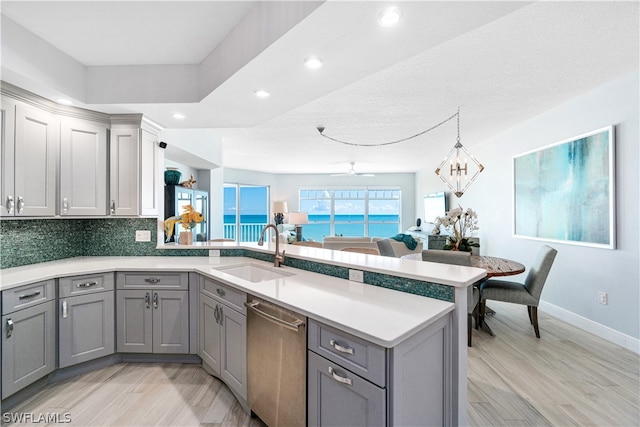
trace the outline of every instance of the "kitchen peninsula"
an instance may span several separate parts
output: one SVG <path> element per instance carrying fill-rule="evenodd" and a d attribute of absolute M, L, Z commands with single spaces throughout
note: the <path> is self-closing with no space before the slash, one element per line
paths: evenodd
<path fill-rule="evenodd" d="M 269 267 L 273 258 L 273 245 L 259 246 L 248 243 L 217 243 L 210 245 L 160 245 L 157 249 L 204 249 L 221 252 L 223 256 L 117 257 L 81 257 L 3 270 L 1 288 L 3 295 L 20 286 L 67 277 L 114 272 L 185 272 L 269 301 L 295 311 L 314 321 L 385 349 L 391 354 L 434 325 L 441 324 L 444 338 L 442 359 L 444 365 L 441 401 L 434 402 L 443 407 L 443 423 L 449 425 L 465 424 L 466 420 L 466 315 L 466 287 L 484 277 L 484 270 L 403 260 L 392 258 L 287 245 L 285 266 L 280 269 L 288 274 L 284 277 L 255 283 L 224 272 L 226 266 L 251 264 Z M 387 399 L 389 425 L 403 423 L 402 403 L 391 390 Z M 400 370 L 386 373 L 387 388 L 399 393 L 402 389 L 401 375 L 410 376 L 417 373 Z M 350 270 L 362 270 L 364 283 L 347 280 Z M 426 404 L 420 401 L 421 395 L 405 389 L 402 397 L 415 396 L 416 402 L 404 402 L 407 407 L 412 403 Z M 384 288 L 405 289 L 409 292 L 399 292 Z M 189 290 L 189 295 L 196 300 L 198 294 Z M 196 344 L 192 343 L 190 353 L 195 354 Z M 426 292 L 438 298 L 424 298 Z M 115 292 L 121 292 L 119 283 Z M 192 329 L 198 329 L 192 321 Z"/>

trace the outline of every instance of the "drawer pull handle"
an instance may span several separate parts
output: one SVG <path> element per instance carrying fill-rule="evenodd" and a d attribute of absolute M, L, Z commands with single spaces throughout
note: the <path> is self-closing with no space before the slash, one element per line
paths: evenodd
<path fill-rule="evenodd" d="M 158 294 L 154 292 L 153 297 L 153 305 L 154 309 L 157 309 L 158 307 Z"/>
<path fill-rule="evenodd" d="M 145 294 L 145 305 L 146 309 L 149 309 L 150 307 L 150 297 L 148 292 L 146 293 Z"/>
<path fill-rule="evenodd" d="M 343 377 L 337 374 L 331 366 L 329 366 L 328 369 L 329 374 L 333 377 L 332 378 L 338 382 L 348 385 L 352 385 L 352 381 L 351 379 L 347 377 Z"/>
<path fill-rule="evenodd" d="M 98 285 L 98 283 L 94 281 L 93 282 L 89 282 L 79 283 L 77 285 L 78 288 L 86 288 Z"/>
<path fill-rule="evenodd" d="M 65 319 L 68 317 L 68 304 L 66 300 L 63 300 L 62 303 L 62 318 Z"/>
<path fill-rule="evenodd" d="M 23 212 L 25 203 L 23 197 L 21 196 L 18 197 L 17 208 L 17 213 L 20 214 Z"/>
<path fill-rule="evenodd" d="M 329 343 L 333 348 L 339 352 L 352 355 L 354 354 L 354 349 L 349 347 L 344 347 L 338 344 L 334 339 L 330 339 Z"/>
<path fill-rule="evenodd" d="M 14 322 L 10 318 L 6 320 L 7 326 L 6 338 L 10 338 L 12 335 L 12 334 L 14 327 Z"/>
<path fill-rule="evenodd" d="M 219 288 L 216 288 L 216 291 L 219 296 L 223 297 L 227 294 L 226 293 L 223 289 Z"/>
<path fill-rule="evenodd" d="M 160 283 L 161 279 L 159 278 L 145 278 L 144 281 L 148 283 L 155 284 Z"/>
<path fill-rule="evenodd" d="M 20 300 L 27 299 L 35 297 L 41 294 L 41 292 L 39 291 L 37 291 L 30 294 L 27 294 L 21 295 L 17 298 Z"/>
<path fill-rule="evenodd" d="M 62 206 L 63 214 L 67 214 L 69 209 L 69 205 L 68 198 L 63 198 Z"/>
<path fill-rule="evenodd" d="M 112 200 L 111 203 L 110 207 L 110 211 L 111 215 L 115 215 L 116 213 L 116 205 L 115 200 Z"/>

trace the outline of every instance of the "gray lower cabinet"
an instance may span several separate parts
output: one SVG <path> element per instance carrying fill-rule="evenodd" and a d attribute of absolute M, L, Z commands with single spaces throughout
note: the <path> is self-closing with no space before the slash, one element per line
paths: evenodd
<path fill-rule="evenodd" d="M 114 273 L 104 273 L 99 275 L 67 277 L 59 279 L 58 324 L 59 338 L 58 350 L 59 368 L 63 368 L 112 354 L 115 349 L 115 313 L 114 290 Z"/>
<path fill-rule="evenodd" d="M 55 369 L 56 357 L 56 325 L 55 286 L 54 281 L 50 280 L 9 290 L 2 293 L 3 308 L 2 325 L 2 399 L 6 398 L 16 392 L 50 373 Z"/>
<path fill-rule="evenodd" d="M 453 421 L 452 403 L 450 397 L 452 393 L 451 318 L 448 314 L 392 348 L 384 348 L 352 335 L 310 319 L 308 327 L 308 426 L 419 426 L 451 425 Z"/>
<path fill-rule="evenodd" d="M 180 272 L 118 272 L 116 278 L 116 351 L 123 353 L 161 353 L 188 354 L 190 349 L 189 282 L 188 273 Z"/>
<path fill-rule="evenodd" d="M 200 283 L 201 291 L 199 295 L 198 322 L 199 335 L 198 340 L 198 354 L 209 368 L 224 381 L 226 385 L 242 398 L 246 399 L 247 391 L 246 346 L 246 313 L 241 301 L 246 301 L 246 294 L 214 281 L 200 277 Z"/>
<path fill-rule="evenodd" d="M 189 353 L 189 304 L 187 291 L 147 290 L 132 289 L 134 290 L 117 290 L 117 352 L 150 353 L 174 353 L 185 354 Z"/>
<path fill-rule="evenodd" d="M 378 387 L 336 364 L 310 351 L 308 351 L 308 426 L 384 426 L 386 422 L 386 389 Z"/>

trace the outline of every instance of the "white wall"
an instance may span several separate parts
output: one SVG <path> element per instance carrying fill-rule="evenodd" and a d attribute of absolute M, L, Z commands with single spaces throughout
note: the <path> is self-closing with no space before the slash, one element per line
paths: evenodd
<path fill-rule="evenodd" d="M 639 73 L 636 71 L 559 106 L 478 144 L 470 146 L 468 141 L 461 141 L 487 168 L 460 200 L 463 207 L 472 207 L 479 212 L 480 235 L 483 254 L 511 258 L 530 266 L 537 251 L 544 242 L 513 237 L 512 159 L 515 155 L 609 125 L 615 125 L 616 145 L 616 192 L 617 250 L 609 250 L 559 243 L 551 243 L 559 252 L 543 292 L 541 309 L 638 352 L 640 332 L 640 289 L 639 166 Z M 442 189 L 443 185 L 430 168 L 417 175 L 417 196 Z M 609 305 L 599 305 L 597 297 L 599 291 L 608 292 Z M 515 280 L 524 280 L 516 275 Z"/>

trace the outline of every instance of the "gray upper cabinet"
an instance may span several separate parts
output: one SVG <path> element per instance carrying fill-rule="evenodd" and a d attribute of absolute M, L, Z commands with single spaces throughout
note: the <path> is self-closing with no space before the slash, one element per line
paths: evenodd
<path fill-rule="evenodd" d="M 59 279 L 58 323 L 59 337 L 58 351 L 59 359 L 59 367 L 62 368 L 108 355 L 113 354 L 115 349 L 115 320 L 114 285 L 113 272 L 92 276 L 78 276 Z"/>
<path fill-rule="evenodd" d="M 60 167 L 60 176 L 59 211 L 60 215 L 107 215 L 107 125 L 88 121 L 69 118 L 63 118 L 61 122 Z"/>
<path fill-rule="evenodd" d="M 4 216 L 55 216 L 56 200 L 57 157 L 59 148 L 59 121 L 55 115 L 27 104 L 3 97 L 2 104 L 2 207 L 0 214 Z"/>
<path fill-rule="evenodd" d="M 138 115 L 112 116 L 110 140 L 110 214 L 117 216 L 151 216 L 158 215 L 158 204 L 162 187 L 161 164 L 157 136 L 160 127 L 155 127 Z"/>
<path fill-rule="evenodd" d="M 188 354 L 190 347 L 188 273 L 135 273 L 119 272 L 116 279 L 117 287 L 116 307 L 117 317 L 116 327 L 117 343 L 116 348 L 118 352 L 146 353 L 171 353 Z M 174 287 L 181 290 L 166 290 L 165 286 Z"/>
<path fill-rule="evenodd" d="M 2 338 L 1 342 L 2 354 L 2 399 L 9 396 L 50 373 L 55 369 L 56 359 L 56 318 L 54 280 L 21 287 L 3 292 Z"/>

